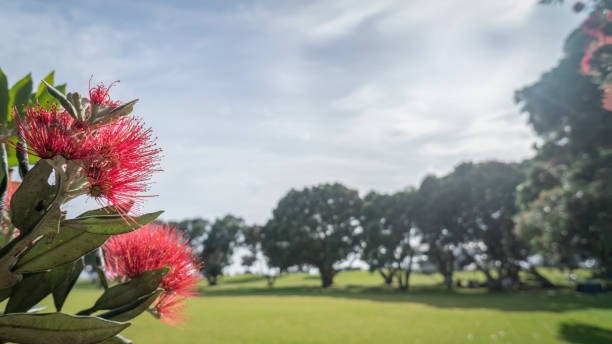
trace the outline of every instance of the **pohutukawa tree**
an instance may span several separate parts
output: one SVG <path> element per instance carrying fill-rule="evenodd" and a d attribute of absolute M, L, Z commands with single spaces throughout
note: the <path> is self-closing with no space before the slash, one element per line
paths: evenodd
<path fill-rule="evenodd" d="M 124 103 L 110 99 L 109 88 L 101 84 L 89 88 L 89 99 L 77 93 L 64 93 L 44 81 L 37 93 L 30 98 L 31 81 L 28 89 L 21 85 L 18 91 L 9 91 L 4 75 L 0 72 L 0 110 L 13 104 L 11 123 L 4 122 L 4 143 L 16 147 L 22 183 L 10 181 L 6 154 L 1 161 L 1 193 L 8 191 L 2 219 L 3 245 L 0 251 L 0 301 L 8 299 L 4 314 L 0 315 L 0 342 L 24 343 L 122 343 L 127 341 L 118 334 L 131 324 L 127 321 L 146 311 L 169 323 L 180 320 L 180 307 L 185 298 L 193 295 L 199 264 L 175 229 L 151 224 L 141 229 L 136 229 L 156 219 L 162 212 L 143 214 L 137 210 L 148 190 L 151 175 L 159 170 L 160 151 L 150 130 L 138 117 L 129 116 L 137 100 Z M 62 307 L 83 268 L 83 256 L 101 247 L 105 244 L 107 276 L 114 280 L 111 286 L 101 273 L 105 290 L 91 307 L 74 315 L 62 313 Z M 68 220 L 62 206 L 82 195 L 93 197 L 102 207 Z M 33 307 L 49 294 L 53 295 L 56 311 L 52 313 L 37 313 L 42 309 Z M 32 102 L 18 110 L 16 98 L 25 93 Z M 41 103 L 41 88 L 52 97 Z M 32 167 L 30 157 L 39 159 Z"/>
<path fill-rule="evenodd" d="M 567 37 L 565 42 L 562 57 L 556 66 L 541 75 L 537 82 L 516 92 L 516 100 L 527 115 L 529 123 L 542 140 L 533 159 L 534 169 L 528 173 L 527 180 L 519 186 L 519 207 L 521 212 L 517 218 L 516 231 L 521 238 L 530 244 L 531 254 L 541 255 L 549 263 L 564 267 L 574 268 L 580 262 L 589 260 L 595 262 L 603 276 L 612 276 L 612 219 L 610 215 L 612 208 L 611 166 L 612 162 L 612 57 L 612 2 L 607 0 L 593 0 L 576 7 L 577 11 L 589 11 L 589 17 Z"/>
<path fill-rule="evenodd" d="M 321 275 L 322 287 L 330 287 L 333 283 L 333 279 L 338 271 L 338 264 L 346 260 L 351 253 L 356 253 L 359 242 L 358 234 L 360 230 L 358 221 L 361 208 L 361 200 L 357 191 L 348 188 L 338 183 L 320 185 L 299 190 L 292 190 L 280 200 L 273 212 L 273 216 L 265 226 L 262 233 L 264 240 L 277 243 L 273 248 L 268 244 L 264 244 L 264 252 L 269 258 L 273 266 L 310 265 L 318 268 Z"/>
<path fill-rule="evenodd" d="M 231 260 L 237 241 L 237 236 L 246 226 L 243 219 L 229 214 L 221 218 L 216 219 L 207 231 L 205 235 L 206 236 L 202 243 L 203 247 L 202 251 L 200 255 L 203 260 L 207 262 L 202 272 L 206 278 L 210 286 L 217 285 L 218 277 L 223 275 L 223 269 L 231 264 Z"/>
<path fill-rule="evenodd" d="M 369 266 L 371 271 L 378 271 L 387 285 L 391 285 L 394 278 L 397 278 L 399 287 L 403 289 L 409 289 L 409 281 L 415 257 L 418 253 L 419 244 L 417 229 L 414 221 L 420 200 L 417 190 L 409 189 L 390 195 L 371 192 L 364 197 L 361 213 L 361 221 L 363 229 L 363 247 L 362 258 Z"/>

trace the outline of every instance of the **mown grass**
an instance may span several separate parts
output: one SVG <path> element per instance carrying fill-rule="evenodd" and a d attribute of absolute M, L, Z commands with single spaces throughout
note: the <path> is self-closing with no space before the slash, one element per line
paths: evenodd
<path fill-rule="evenodd" d="M 612 343 L 612 294 L 586 295 L 562 288 L 554 291 L 532 290 L 507 293 L 493 293 L 481 288 L 445 290 L 440 284 L 440 276 L 416 274 L 413 278 L 411 291 L 404 292 L 382 286 L 379 275 L 358 271 L 340 273 L 333 288 L 320 289 L 318 277 L 305 274 L 293 274 L 280 277 L 274 288 L 268 288 L 265 279 L 254 275 L 244 275 L 222 279 L 219 286 L 208 287 L 203 283 L 200 297 L 190 300 L 186 313 L 190 320 L 182 330 L 165 325 L 145 313 L 137 318 L 123 334 L 138 343 L 424 343 Z M 76 311 L 90 306 L 102 292 L 81 282 L 68 298 L 66 311 Z M 570 282 L 563 273 L 548 271 L 549 277 L 568 286 Z M 463 271 L 459 277 L 466 279 L 482 279 L 478 274 Z M 579 272 L 585 279 L 588 272 Z"/>

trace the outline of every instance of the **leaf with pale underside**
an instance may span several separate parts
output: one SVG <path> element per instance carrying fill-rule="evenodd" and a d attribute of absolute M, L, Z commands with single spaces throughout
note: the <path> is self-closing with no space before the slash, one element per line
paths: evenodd
<path fill-rule="evenodd" d="M 0 340 L 4 342 L 11 342 L 25 344 L 38 344 L 42 343 L 49 344 L 91 344 L 98 343 L 117 334 L 129 326 L 130 323 L 111 321 L 97 317 L 81 316 L 76 316 L 60 313 L 34 314 L 23 313 L 0 315 Z"/>
<path fill-rule="evenodd" d="M 36 243 L 33 248 L 24 255 L 18 262 L 15 271 L 20 273 L 27 272 L 36 272 L 49 269 L 64 264 L 71 262 L 94 250 L 102 245 L 110 236 L 108 235 L 91 233 L 77 229 L 69 228 L 65 228 L 60 225 L 60 232 L 49 242 L 44 238 Z"/>
<path fill-rule="evenodd" d="M 136 317 L 144 312 L 150 308 L 150 307 L 164 290 L 159 289 L 149 295 L 142 296 L 135 301 L 129 304 L 117 308 L 105 313 L 98 315 L 100 317 L 111 320 L 118 321 L 127 321 L 132 319 Z"/>
<path fill-rule="evenodd" d="M 27 234 L 39 221 L 45 213 L 53 199 L 55 194 L 55 188 L 47 183 L 53 169 L 47 162 L 41 160 L 30 170 L 19 187 L 12 196 L 10 204 L 11 212 L 11 223 L 20 230 L 23 234 Z"/>
<path fill-rule="evenodd" d="M 53 292 L 56 287 L 61 284 L 65 277 L 72 267 L 72 264 L 67 264 L 48 271 L 30 274 L 24 274 L 22 280 L 13 287 L 13 291 L 6 306 L 5 313 L 13 313 L 26 312 L 38 303 L 48 295 Z"/>
<path fill-rule="evenodd" d="M 106 290 L 103 294 L 90 309 L 81 312 L 78 314 L 90 314 L 99 310 L 112 309 L 130 304 L 135 300 L 141 297 L 149 295 L 158 288 L 164 276 L 169 270 L 169 268 L 163 268 L 161 269 L 146 271 L 140 275 L 124 283 L 112 287 Z"/>
<path fill-rule="evenodd" d="M 58 313 L 62 308 L 64 303 L 68 295 L 77 281 L 85 265 L 84 262 L 84 258 L 81 258 L 70 264 L 70 268 L 66 272 L 62 281 L 55 289 L 53 293 L 54 304 Z"/>
<path fill-rule="evenodd" d="M 157 219 L 164 211 L 159 211 L 154 213 L 150 213 L 139 216 L 132 217 L 132 219 L 128 219 L 120 215 L 98 215 L 79 217 L 61 222 L 63 227 L 78 229 L 92 233 L 99 234 L 105 234 L 110 235 L 121 234 L 133 231 L 136 222 L 139 226 L 143 226 Z"/>

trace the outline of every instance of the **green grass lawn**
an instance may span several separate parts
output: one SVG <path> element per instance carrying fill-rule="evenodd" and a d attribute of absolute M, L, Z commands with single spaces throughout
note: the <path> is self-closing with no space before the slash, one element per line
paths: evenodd
<path fill-rule="evenodd" d="M 189 301 L 187 315 L 191 318 L 183 330 L 164 325 L 147 314 L 140 315 L 123 334 L 137 343 L 418 343 L 612 343 L 612 294 L 586 295 L 576 293 L 569 289 L 550 291 L 537 290 L 506 293 L 490 293 L 483 289 L 460 289 L 448 291 L 437 285 L 442 281 L 438 275 L 415 275 L 412 281 L 413 289 L 407 293 L 380 286 L 382 280 L 378 275 L 356 271 L 339 273 L 334 286 L 326 291 L 320 288 L 317 276 L 294 274 L 281 277 L 274 288 L 268 288 L 264 279 L 251 275 L 246 275 L 222 279 L 220 285 L 213 287 L 202 286 L 202 296 Z M 91 305 L 102 291 L 80 284 L 68 298 L 66 311 L 77 311 Z M 566 283 L 564 275 L 558 272 L 549 274 L 555 281 Z M 483 277 L 464 271 L 459 277 L 467 279 L 479 279 Z"/>

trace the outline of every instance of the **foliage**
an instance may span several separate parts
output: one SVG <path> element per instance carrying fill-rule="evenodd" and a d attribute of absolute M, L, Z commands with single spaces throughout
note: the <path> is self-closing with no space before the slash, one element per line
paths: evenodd
<path fill-rule="evenodd" d="M 139 198 L 151 175 L 157 168 L 159 150 L 142 122 L 127 116 L 135 101 L 120 105 L 91 97 L 85 98 L 76 93 L 67 93 L 53 87 L 53 73 L 49 74 L 35 93 L 31 93 L 32 82 L 29 74 L 9 89 L 5 75 L 0 73 L 0 114 L 9 130 L 5 134 L 15 133 L 15 137 L 2 143 L 3 150 L 7 143 L 18 152 L 22 182 L 5 198 L 11 201 L 3 206 L 2 231 L 7 234 L 0 250 L 0 299 L 8 299 L 4 314 L 0 315 L 0 340 L 21 343 L 93 343 L 124 342 L 117 334 L 130 325 L 127 321 L 147 310 L 160 294 L 161 277 L 169 273 L 166 268 L 155 272 L 145 271 L 106 290 L 93 307 L 80 312 L 78 316 L 61 313 L 67 298 L 84 266 L 83 256 L 97 249 L 109 238 L 131 231 L 156 219 L 162 212 L 134 216 L 128 212 Z M 67 219 L 62 207 L 81 194 L 94 198 L 106 207 L 86 212 L 73 219 Z M 33 307 L 52 293 L 57 313 L 37 314 Z M 9 186 L 7 168 L 10 163 L 5 154 L 2 160 L 2 201 Z M 28 155 L 40 158 L 33 167 L 28 162 Z M 7 114 L 10 109 L 14 109 L 9 126 Z M 96 89 L 108 93 L 108 88 L 99 85 Z M 101 310 L 108 311 L 97 315 L 90 315 Z M 126 252 L 114 252 L 118 257 Z"/>
<path fill-rule="evenodd" d="M 201 258 L 204 263 L 202 270 L 208 282 L 211 286 L 217 284 L 218 276 L 223 275 L 223 269 L 231 263 L 231 259 L 237 240 L 238 234 L 242 232 L 246 226 L 243 219 L 228 214 L 222 218 L 219 218 L 214 221 L 205 234 L 205 238 L 202 243 L 203 247 L 201 254 Z"/>
<path fill-rule="evenodd" d="M 350 254 L 355 252 L 358 244 L 358 221 L 361 204 L 361 200 L 356 190 L 349 189 L 339 183 L 334 184 L 324 184 L 299 190 L 291 190 L 281 199 L 273 212 L 273 216 L 265 226 L 262 234 L 264 238 L 264 252 L 269 258 L 270 264 L 281 268 L 296 265 L 309 265 L 317 267 L 321 274 L 321 280 L 323 287 L 329 287 L 333 282 L 333 277 L 338 272 L 336 265 L 347 258 Z"/>
<path fill-rule="evenodd" d="M 177 227 L 181 231 L 185 234 L 184 235 L 188 242 L 194 244 L 202 240 L 203 235 L 205 234 L 210 223 L 208 220 L 200 218 L 195 218 L 191 219 L 187 219 L 179 221 L 170 221 L 168 224 L 173 227 Z"/>
<path fill-rule="evenodd" d="M 547 262 L 562 266 L 572 267 L 587 260 L 594 260 L 604 274 L 609 274 L 612 269 L 612 248 L 609 229 L 612 225 L 612 191 L 608 186 L 610 178 L 610 152 L 612 148 L 612 120 L 607 101 L 611 85 L 607 75 L 612 57 L 610 53 L 610 42 L 612 27 L 610 12 L 612 5 L 609 1 L 593 1 L 590 7 L 591 12 L 586 21 L 567 38 L 564 49 L 564 56 L 556 67 L 542 75 L 536 83 L 517 91 L 516 99 L 529 117 L 529 122 L 544 142 L 539 147 L 535 158 L 527 164 L 525 180 L 519 187 L 517 202 L 521 212 L 517 219 L 516 232 L 529 244 L 532 254 L 539 254 Z"/>
<path fill-rule="evenodd" d="M 401 289 L 407 289 L 415 255 L 418 254 L 418 243 L 417 230 L 414 221 L 419 204 L 419 199 L 417 191 L 412 189 L 388 195 L 371 192 L 364 197 L 361 213 L 361 223 L 363 228 L 362 241 L 363 246 L 362 259 L 368 264 L 371 271 L 377 270 L 387 284 L 391 284 L 396 275 Z"/>
<path fill-rule="evenodd" d="M 416 220 L 428 248 L 428 255 L 446 278 L 449 287 L 454 267 L 472 264 L 487 276 L 489 287 L 497 289 L 502 287 L 504 279 L 513 284 L 518 283 L 519 262 L 525 258 L 523 248 L 513 231 L 514 226 L 513 217 L 516 213 L 515 200 L 515 190 L 522 177 L 514 165 L 492 161 L 477 164 L 465 162 L 456 167 L 452 173 L 442 178 L 430 176 L 424 180 L 419 191 L 421 195 L 422 207 Z M 496 270 L 494 275 L 490 270 Z"/>

